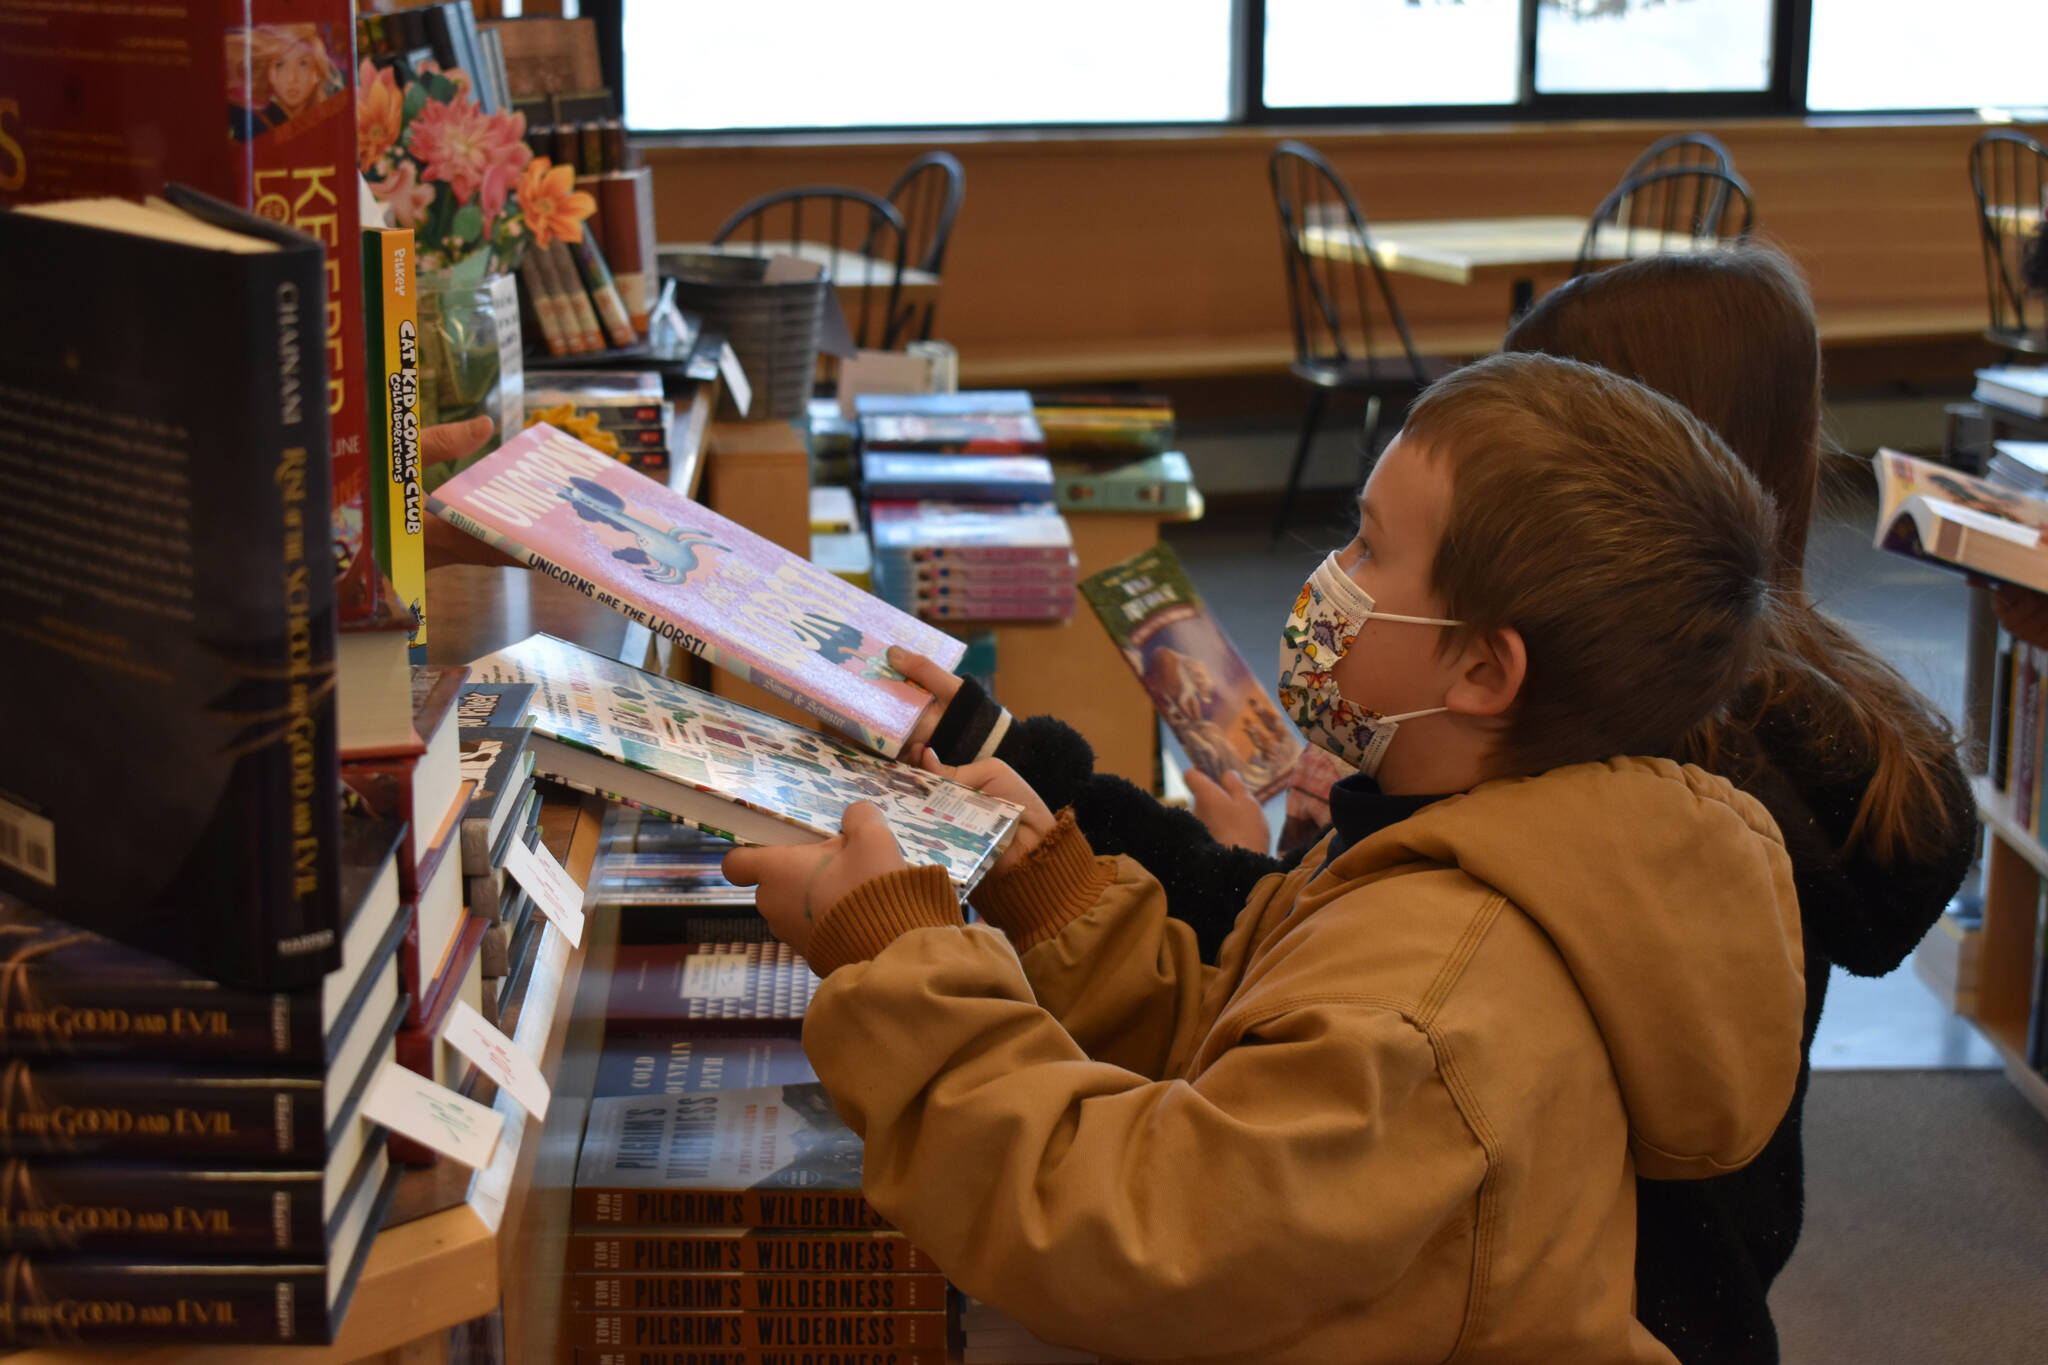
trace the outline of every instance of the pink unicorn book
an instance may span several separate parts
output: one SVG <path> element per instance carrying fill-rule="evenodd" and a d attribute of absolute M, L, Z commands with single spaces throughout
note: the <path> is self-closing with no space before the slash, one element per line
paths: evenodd
<path fill-rule="evenodd" d="M 775 544 L 546 424 L 535 424 L 434 492 L 428 507 L 447 522 L 643 624 L 700 657 L 764 688 L 886 756 L 897 756 L 930 696 L 887 665 L 887 646 L 900 645 L 952 669 L 965 652 L 961 641 L 894 608 Z"/>

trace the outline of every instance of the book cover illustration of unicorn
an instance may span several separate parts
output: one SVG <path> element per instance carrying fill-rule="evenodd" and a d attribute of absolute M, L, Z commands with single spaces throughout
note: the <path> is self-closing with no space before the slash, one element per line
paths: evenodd
<path fill-rule="evenodd" d="M 943 866 L 957 887 L 970 888 L 1012 834 L 1018 807 L 914 768 L 877 757 L 830 736 L 804 729 L 664 677 L 621 664 L 540 633 L 472 664 L 473 675 L 487 681 L 530 683 L 536 687 L 532 710 L 536 734 L 581 748 L 796 826 L 821 839 L 838 835 L 846 806 L 864 799 L 879 806 L 907 861 Z M 675 819 L 678 813 L 641 802 L 642 807 Z"/>
<path fill-rule="evenodd" d="M 896 643 L 952 668 L 965 651 L 963 643 L 867 594 L 817 566 L 547 425 L 536 424 L 435 491 L 429 508 L 450 523 L 672 639 L 684 648 L 796 705 L 887 756 L 897 754 L 930 696 L 887 666 L 886 649 Z"/>

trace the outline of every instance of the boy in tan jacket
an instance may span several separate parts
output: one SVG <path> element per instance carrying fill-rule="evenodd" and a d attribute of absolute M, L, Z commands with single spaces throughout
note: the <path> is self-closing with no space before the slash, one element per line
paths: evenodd
<path fill-rule="evenodd" d="M 1761 807 L 1716 776 L 1653 757 L 1727 700 L 1770 643 L 1768 501 L 1713 435 L 1679 408 L 1634 383 L 1570 362 L 1519 354 L 1471 365 L 1425 393 L 1364 488 L 1359 536 L 1319 567 L 1294 603 L 1283 636 L 1280 700 L 1307 736 L 1362 771 L 1332 791 L 1336 831 L 1292 873 L 1262 881 L 1211 969 L 1146 869 L 1098 856 L 999 762 L 972 764 L 955 776 L 1027 807 L 1017 837 L 973 899 L 986 925 L 967 926 L 940 869 L 907 866 L 873 808 L 852 806 L 836 841 L 729 854 L 727 875 L 760 886 L 759 909 L 825 978 L 806 1016 L 804 1046 L 843 1115 L 864 1138 L 866 1196 L 962 1286 L 1048 1338 L 1117 1360 L 1232 1362 L 1668 1362 L 1672 1357 L 1633 1317 L 1634 1177 L 1712 1175 L 1748 1162 L 1784 1115 L 1798 1067 L 1803 984 L 1797 907 L 1781 839 Z"/>

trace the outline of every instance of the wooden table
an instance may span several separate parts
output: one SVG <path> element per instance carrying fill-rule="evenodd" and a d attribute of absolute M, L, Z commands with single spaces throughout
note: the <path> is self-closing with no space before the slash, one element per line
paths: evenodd
<path fill-rule="evenodd" d="M 1519 216 L 1491 218 L 1394 221 L 1369 225 L 1371 259 L 1384 269 L 1460 285 L 1508 274 L 1511 278 L 1511 318 L 1519 315 L 1535 297 L 1535 278 L 1539 273 L 1566 274 L 1577 263 L 1586 234 L 1587 218 L 1568 216 Z M 1675 249 L 1664 246 L 1665 233 L 1608 224 L 1600 229 L 1593 244 L 1592 259 L 1607 262 L 1672 253 Z M 1347 222 L 1310 222 L 1301 229 L 1301 245 L 1305 253 L 1329 259 L 1364 262 L 1367 258 L 1363 245 Z"/>

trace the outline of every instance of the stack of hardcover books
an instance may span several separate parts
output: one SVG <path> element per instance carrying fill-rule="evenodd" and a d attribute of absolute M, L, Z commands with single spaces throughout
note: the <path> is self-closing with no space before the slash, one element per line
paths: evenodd
<path fill-rule="evenodd" d="M 1078 568 L 1070 528 L 1051 502 L 1006 505 L 927 501 L 873 503 L 870 509 L 875 593 L 901 610 L 933 620 L 1065 620 L 1073 615 Z"/>
<path fill-rule="evenodd" d="M 0 1328 L 0 1342 L 127 1341 L 322 1343 L 332 1340 L 396 1182 L 381 1128 L 358 1112 L 364 1090 L 389 1059 L 407 1006 L 395 964 L 410 918 L 399 896 L 399 824 L 352 815 L 342 820 L 342 964 L 310 988 L 287 992 L 240 989 L 30 910 L 0 895 L 0 930 L 10 943 L 0 1040 L 5 1069 L 0 1128 L 5 1196 L 0 1227 L 8 1280 L 18 1295 Z"/>
<path fill-rule="evenodd" d="M 540 796 L 535 790 L 529 707 L 532 690 L 527 684 L 466 683 L 456 703 L 464 779 L 475 785 L 458 827 L 466 903 L 471 918 L 482 925 L 479 959 L 481 1013 L 496 1024 L 516 963 L 526 963 L 534 946 L 534 902 L 506 870 L 506 862 L 515 841 L 534 847 L 539 841 Z"/>
<path fill-rule="evenodd" d="M 566 1338 L 586 1365 L 669 1365 L 692 1359 L 888 1359 L 896 1365 L 943 1365 L 950 1331 L 947 1282 L 932 1261 L 882 1219 L 860 1194 L 861 1142 L 839 1119 L 801 1050 L 798 1035 L 815 977 L 796 953 L 778 943 L 696 943 L 621 947 L 608 1001 L 607 1040 L 576 1175 Z"/>
<path fill-rule="evenodd" d="M 565 430 L 574 430 L 591 444 L 642 472 L 664 479 L 671 466 L 670 434 L 675 420 L 675 405 L 665 397 L 663 375 L 656 370 L 608 370 L 597 372 L 566 370 L 529 370 L 526 375 L 525 403 L 529 417 L 548 420 Z"/>

